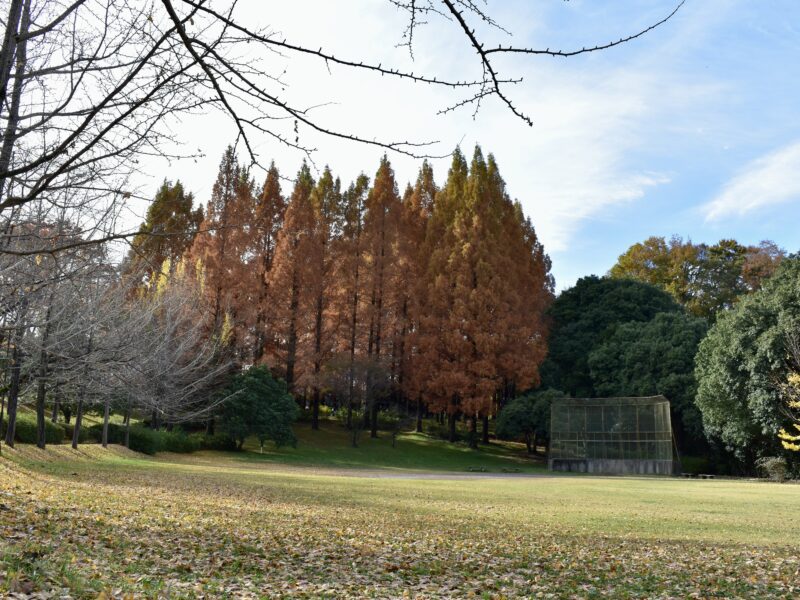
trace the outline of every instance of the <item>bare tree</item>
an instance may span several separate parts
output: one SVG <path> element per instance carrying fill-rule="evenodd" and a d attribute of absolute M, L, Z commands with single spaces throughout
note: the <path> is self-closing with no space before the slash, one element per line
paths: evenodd
<path fill-rule="evenodd" d="M 521 77 L 501 78 L 493 61 L 500 56 L 514 54 L 566 57 L 603 50 L 632 41 L 669 20 L 683 4 L 681 0 L 662 20 L 619 40 L 573 50 L 552 50 L 500 45 L 490 48 L 481 40 L 487 29 L 508 34 L 493 18 L 488 8 L 472 0 L 388 0 L 403 18 L 398 27 L 401 43 L 413 54 L 416 32 L 422 27 L 453 27 L 463 35 L 464 45 L 474 53 L 479 76 L 471 81 L 450 80 L 447 73 L 418 74 L 369 62 L 369 56 L 339 57 L 320 48 L 297 44 L 267 28 L 256 28 L 236 17 L 236 2 L 221 10 L 206 0 L 161 0 L 155 3 L 139 0 L 6 0 L 7 16 L 0 58 L 0 118 L 4 123 L 0 155 L 0 215 L 9 220 L 17 208 L 41 198 L 54 203 L 60 189 L 82 192 L 68 201 L 103 205 L 97 216 L 134 194 L 127 185 L 142 155 L 163 155 L 175 140 L 169 127 L 179 115 L 216 108 L 229 116 L 252 162 L 260 165 L 254 137 L 263 136 L 311 155 L 314 134 L 332 136 L 415 156 L 429 155 L 433 140 L 380 140 L 365 132 L 339 130 L 311 109 L 326 99 L 309 98 L 304 105 L 286 99 L 282 74 L 270 59 L 312 58 L 331 68 L 364 71 L 379 76 L 453 89 L 459 96 L 440 113 L 471 106 L 477 113 L 482 103 L 493 97 L 530 126 L 533 120 L 513 103 L 508 89 L 521 81 Z M 136 233 L 118 230 L 116 220 L 99 220 L 84 231 L 85 240 L 108 240 Z"/>

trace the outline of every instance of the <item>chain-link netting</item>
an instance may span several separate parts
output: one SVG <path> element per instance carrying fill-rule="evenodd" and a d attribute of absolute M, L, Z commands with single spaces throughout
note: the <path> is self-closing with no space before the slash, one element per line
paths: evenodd
<path fill-rule="evenodd" d="M 662 396 L 641 398 L 564 399 L 552 402 L 549 459 L 660 460 L 672 460 L 672 436 L 669 401 Z"/>

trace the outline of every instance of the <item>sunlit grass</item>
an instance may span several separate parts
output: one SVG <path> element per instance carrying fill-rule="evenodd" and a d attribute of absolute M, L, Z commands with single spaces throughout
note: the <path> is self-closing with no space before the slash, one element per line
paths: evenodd
<path fill-rule="evenodd" d="M 798 591 L 795 519 L 800 500 L 800 486 L 745 481 L 537 476 L 528 478 L 414 479 L 371 478 L 361 471 L 310 469 L 303 465 L 284 466 L 268 458 L 209 453 L 146 458 L 128 451 L 87 446 L 77 453 L 64 446 L 43 451 L 22 445 L 0 463 L 2 500 L 10 509 L 0 512 L 2 540 L 0 591 L 27 582 L 39 589 L 60 588 L 80 597 L 95 597 L 100 590 L 136 592 L 151 597 L 272 597 L 305 595 L 311 597 L 441 597 L 525 597 L 551 594 L 555 597 L 793 597 Z"/>

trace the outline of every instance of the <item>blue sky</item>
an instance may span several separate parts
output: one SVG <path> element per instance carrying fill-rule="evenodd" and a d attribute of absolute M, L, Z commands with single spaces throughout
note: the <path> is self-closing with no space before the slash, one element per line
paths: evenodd
<path fill-rule="evenodd" d="M 558 287 L 562 289 L 584 275 L 605 273 L 629 245 L 652 235 L 680 235 L 698 242 L 731 237 L 748 244 L 771 238 L 790 251 L 800 251 L 800 1 L 691 0 L 664 26 L 635 41 L 607 51 L 569 59 L 521 56 L 497 61 L 502 75 L 524 77 L 524 82 L 508 92 L 516 104 L 534 119 L 529 129 L 493 99 L 474 118 L 469 108 L 442 116 L 436 112 L 460 98 L 452 92 L 350 72 L 291 57 L 265 56 L 265 69 L 286 70 L 287 94 L 309 105 L 330 102 L 313 113 L 325 122 L 378 138 L 438 139 L 440 153 L 460 144 L 468 155 L 476 142 L 495 154 L 511 196 L 520 199 L 552 258 Z M 242 0 L 239 15 L 245 22 L 267 26 L 298 43 L 431 74 L 476 77 L 480 66 L 454 24 L 436 19 L 418 33 L 414 61 L 397 45 L 404 26 L 403 18 L 386 0 L 299 1 L 266 10 L 263 1 Z M 601 43 L 633 33 L 668 14 L 676 4 L 671 0 L 572 0 L 488 1 L 488 9 L 514 36 L 476 26 L 488 42 L 551 48 L 572 48 Z M 196 162 L 148 163 L 145 188 L 166 177 L 182 180 L 205 203 L 221 152 L 234 137 L 234 126 L 219 114 L 184 120 L 177 128 L 190 147 L 201 147 L 207 157 Z M 362 170 L 374 175 L 381 151 L 300 132 L 318 148 L 314 161 L 329 165 L 346 181 Z M 273 158 L 286 175 L 294 173 L 303 157 L 264 138 L 257 147 L 265 164 Z M 390 156 L 401 182 L 413 179 L 419 162 L 400 156 Z M 449 160 L 433 163 L 440 182 L 444 180 Z"/>

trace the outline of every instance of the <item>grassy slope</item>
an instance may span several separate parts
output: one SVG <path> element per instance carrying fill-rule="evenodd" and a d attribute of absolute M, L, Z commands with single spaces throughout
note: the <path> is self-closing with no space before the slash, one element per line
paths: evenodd
<path fill-rule="evenodd" d="M 800 501 L 800 486 L 728 481 L 693 481 L 670 479 L 539 477 L 527 479 L 400 480 L 334 476 L 282 468 L 229 455 L 175 456 L 147 459 L 127 452 L 89 447 L 77 454 L 64 447 L 45 452 L 23 446 L 0 463 L 0 501 L 10 507 L 0 513 L 0 589 L 69 587 L 77 597 L 94 597 L 100 589 L 189 598 L 204 593 L 212 597 L 273 597 L 283 595 L 374 597 L 504 597 L 529 596 L 560 597 L 795 597 L 800 593 L 794 522 Z"/>
<path fill-rule="evenodd" d="M 420 434 L 409 433 L 398 436 L 396 447 L 392 447 L 390 434 L 382 431 L 379 438 L 371 439 L 367 431 L 360 435 L 357 449 L 352 447 L 350 433 L 334 421 L 322 421 L 320 431 L 312 431 L 309 423 L 299 423 L 294 428 L 298 441 L 297 448 L 284 447 L 276 450 L 269 444 L 261 455 L 256 440 L 249 441 L 245 448 L 248 452 L 240 457 L 244 460 L 308 466 L 339 468 L 371 468 L 417 470 L 462 471 L 472 468 L 484 468 L 488 471 L 498 472 L 504 469 L 525 472 L 542 471 L 543 462 L 534 460 L 526 455 L 522 444 L 496 442 L 487 447 L 482 445 L 478 451 L 471 450 L 464 444 L 452 444 Z"/>

